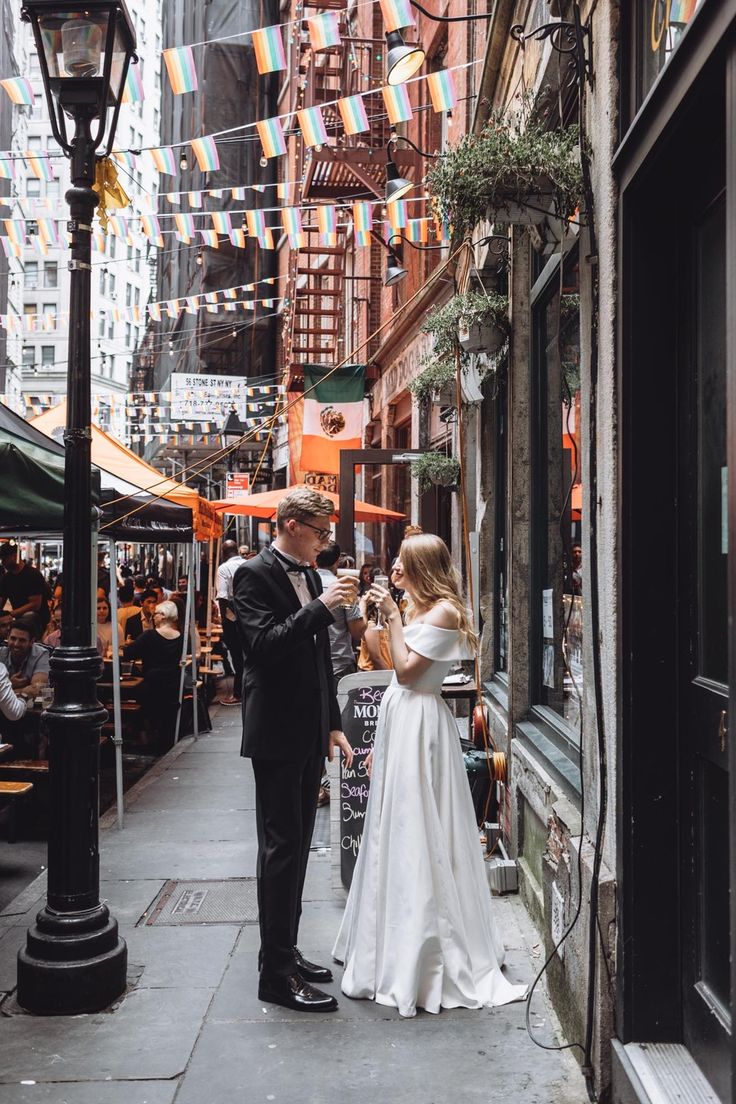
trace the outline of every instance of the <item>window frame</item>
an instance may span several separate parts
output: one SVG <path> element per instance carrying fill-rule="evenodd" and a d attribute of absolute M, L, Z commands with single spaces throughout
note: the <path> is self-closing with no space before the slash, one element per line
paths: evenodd
<path fill-rule="evenodd" d="M 531 433 L 530 468 L 530 541 L 529 628 L 530 704 L 528 718 L 546 748 L 545 757 L 549 758 L 550 747 L 556 749 L 555 756 L 560 753 L 577 765 L 580 753 L 580 731 L 542 700 L 542 636 L 541 581 L 547 577 L 548 541 L 539 539 L 540 528 L 546 531 L 548 524 L 547 491 L 541 474 L 547 467 L 547 433 L 546 402 L 541 403 L 546 394 L 546 382 L 543 378 L 545 349 L 540 339 L 541 327 L 548 304 L 559 286 L 560 268 L 580 256 L 579 243 L 576 239 L 551 257 L 532 284 L 529 297 L 530 327 L 530 411 Z M 562 772 L 567 783 L 580 793 L 580 774 Z"/>

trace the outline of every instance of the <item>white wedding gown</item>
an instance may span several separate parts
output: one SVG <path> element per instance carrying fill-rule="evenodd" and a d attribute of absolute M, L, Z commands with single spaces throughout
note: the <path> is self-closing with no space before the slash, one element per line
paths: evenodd
<path fill-rule="evenodd" d="M 341 989 L 348 997 L 374 999 L 381 1005 L 396 1007 L 403 1017 L 415 1016 L 417 1006 L 435 1014 L 442 1008 L 478 1008 L 503 1004 L 524 998 L 527 986 L 510 984 L 502 974 L 503 948 L 491 918 L 491 899 L 456 724 L 439 691 L 452 662 L 462 658 L 459 632 L 419 623 L 404 629 L 408 648 L 434 662 L 408 689 L 392 681 L 383 698 L 377 723 L 373 768 L 363 836 L 343 920 L 332 955 L 345 966 Z"/>

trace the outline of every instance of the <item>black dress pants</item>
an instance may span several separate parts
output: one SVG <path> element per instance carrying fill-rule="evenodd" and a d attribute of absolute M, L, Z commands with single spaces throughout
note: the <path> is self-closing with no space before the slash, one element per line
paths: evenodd
<path fill-rule="evenodd" d="M 231 661 L 234 673 L 233 696 L 241 699 L 242 693 L 244 660 L 242 643 L 236 622 L 225 618 L 222 620 L 223 636 Z"/>
<path fill-rule="evenodd" d="M 263 979 L 292 975 L 296 968 L 293 949 L 297 943 L 302 894 L 314 825 L 323 761 L 322 749 L 317 743 L 305 763 L 252 759 L 256 785 L 256 811 L 259 850 L 257 864 L 259 919 L 261 939 L 259 966 Z"/>

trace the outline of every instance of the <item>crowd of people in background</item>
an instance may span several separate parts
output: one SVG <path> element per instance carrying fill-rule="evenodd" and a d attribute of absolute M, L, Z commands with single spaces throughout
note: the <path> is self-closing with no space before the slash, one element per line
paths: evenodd
<path fill-rule="evenodd" d="M 113 581 L 106 552 L 98 554 L 96 605 L 96 645 L 102 659 L 111 659 L 114 640 L 110 591 L 114 582 L 117 592 L 117 635 L 123 659 L 139 663 L 143 678 L 140 699 L 147 722 L 160 734 L 163 747 L 171 740 L 179 706 L 179 683 L 189 584 L 188 575 L 180 573 L 173 553 L 164 545 L 159 545 L 146 561 L 123 562 Z M 0 543 L 0 737 L 17 740 L 28 707 L 49 684 L 50 657 L 61 642 L 64 586 L 62 573 L 50 571 L 48 577 L 21 557 L 16 541 Z M 358 598 L 353 608 L 337 610 L 329 631 L 335 681 L 356 671 L 391 669 L 391 659 L 386 630 L 368 592 L 380 569 L 366 561 L 360 565 Z M 242 703 L 243 654 L 233 607 L 233 579 L 239 567 L 255 554 L 248 546 L 227 538 L 222 544 L 212 609 L 208 611 L 202 571 L 194 595 L 194 649 L 198 656 L 201 646 L 198 630 L 205 630 L 209 618 L 222 626 L 221 656 L 225 675 L 232 678 L 232 687 L 222 691 L 217 701 L 228 706 Z M 320 554 L 316 564 L 324 589 L 335 582 L 339 567 L 355 568 L 355 562 L 332 541 Z M 393 562 L 389 574 L 391 593 L 401 608 L 403 599 L 401 563 Z M 418 527 L 407 526 L 406 536 L 422 531 Z"/>

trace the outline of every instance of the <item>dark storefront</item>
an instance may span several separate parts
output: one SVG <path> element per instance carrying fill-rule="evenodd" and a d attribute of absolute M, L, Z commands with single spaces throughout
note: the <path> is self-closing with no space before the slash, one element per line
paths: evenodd
<path fill-rule="evenodd" d="M 614 163 L 619 181 L 619 383 L 621 450 L 622 687 L 620 705 L 617 1036 L 614 1061 L 614 1100 L 637 1101 L 643 1072 L 684 1082 L 694 1060 L 722 1101 L 731 1100 L 732 1039 L 731 992 L 734 862 L 734 760 L 736 745 L 728 736 L 729 686 L 734 686 L 736 588 L 733 580 L 734 488 L 727 471 L 735 459 L 736 285 L 736 2 L 660 3 L 631 3 L 630 25 L 622 39 L 622 141 Z"/>

